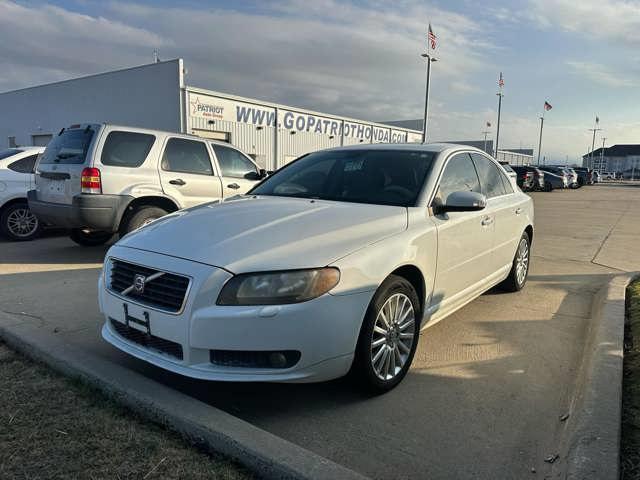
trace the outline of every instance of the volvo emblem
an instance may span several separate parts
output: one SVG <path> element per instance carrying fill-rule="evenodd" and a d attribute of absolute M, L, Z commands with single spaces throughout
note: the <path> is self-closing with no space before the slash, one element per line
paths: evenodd
<path fill-rule="evenodd" d="M 134 278 L 133 287 L 134 292 L 139 295 L 143 294 L 145 286 L 146 279 L 144 275 L 136 274 Z"/>

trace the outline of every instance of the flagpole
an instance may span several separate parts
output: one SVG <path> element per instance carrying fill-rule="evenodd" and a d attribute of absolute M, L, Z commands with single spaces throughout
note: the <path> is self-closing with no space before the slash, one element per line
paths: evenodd
<path fill-rule="evenodd" d="M 593 152 L 595 145 L 595 136 L 597 131 L 601 131 L 603 129 L 597 128 L 597 127 L 599 123 L 599 119 L 596 115 L 596 120 L 595 125 L 593 129 L 590 129 L 593 133 L 591 151 L 589 157 L 589 168 L 593 168 Z"/>
<path fill-rule="evenodd" d="M 483 150 L 488 153 L 487 150 L 487 135 L 492 132 L 486 130 L 482 132 L 484 135 L 484 146 Z"/>
<path fill-rule="evenodd" d="M 502 91 L 502 71 L 500 74 L 499 87 L 499 91 L 496 95 L 499 97 L 498 106 L 498 112 L 496 130 L 496 141 L 494 149 L 494 156 L 497 160 L 498 155 L 499 141 L 500 128 L 501 116 L 501 106 L 503 94 Z"/>
<path fill-rule="evenodd" d="M 427 137 L 428 110 L 429 106 L 429 99 L 431 62 L 431 57 L 429 53 L 421 55 L 426 58 L 427 62 L 427 69 L 426 76 L 427 74 L 426 82 L 425 101 L 424 112 L 423 127 L 422 144 L 426 143 Z"/>
<path fill-rule="evenodd" d="M 537 155 L 537 165 L 539 166 L 540 165 L 541 145 L 542 141 L 542 137 L 544 118 L 544 114 L 545 110 L 543 107 L 543 112 L 541 117 L 540 118 L 541 122 L 540 124 L 539 143 Z"/>

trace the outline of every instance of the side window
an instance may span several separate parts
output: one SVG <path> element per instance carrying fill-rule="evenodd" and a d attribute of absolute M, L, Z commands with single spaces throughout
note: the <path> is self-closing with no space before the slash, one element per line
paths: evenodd
<path fill-rule="evenodd" d="M 35 154 L 16 161 L 11 163 L 8 168 L 14 171 L 21 173 L 33 173 L 36 161 L 38 157 L 38 154 Z"/>
<path fill-rule="evenodd" d="M 482 189 L 482 193 L 486 195 L 487 198 L 491 198 L 506 194 L 505 186 L 502 180 L 501 173 L 497 166 L 487 158 L 481 155 L 473 153 L 471 154 L 477 169 Z"/>
<path fill-rule="evenodd" d="M 215 153 L 221 170 L 222 176 L 227 176 L 232 177 L 243 178 L 249 173 L 258 173 L 255 165 L 241 153 L 234 149 L 214 144 L 211 145 Z"/>
<path fill-rule="evenodd" d="M 119 131 L 112 131 L 108 135 L 103 148 L 101 158 L 102 165 L 128 167 L 133 168 L 141 166 L 144 162 L 152 147 L 155 140 L 155 136 L 147 134 Z"/>
<path fill-rule="evenodd" d="M 178 138 L 172 138 L 168 140 L 162 159 L 161 166 L 163 170 L 177 172 L 198 174 L 209 175 L 213 174 L 211 163 L 206 146 L 203 142 L 193 140 Z"/>
<path fill-rule="evenodd" d="M 452 193 L 458 191 L 466 191 L 481 192 L 480 184 L 476 170 L 469 154 L 465 153 L 457 154 L 450 158 L 445 168 L 441 178 L 437 196 L 442 203 L 446 203 L 447 197 Z"/>

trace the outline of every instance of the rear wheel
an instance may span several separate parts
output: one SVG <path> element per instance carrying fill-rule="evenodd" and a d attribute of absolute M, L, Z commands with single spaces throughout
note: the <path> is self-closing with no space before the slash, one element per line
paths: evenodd
<path fill-rule="evenodd" d="M 70 238 L 76 243 L 83 246 L 96 246 L 101 245 L 105 243 L 110 240 L 114 233 L 109 232 L 99 231 L 91 231 L 80 229 L 72 229 L 70 233 Z"/>
<path fill-rule="evenodd" d="M 553 186 L 552 185 L 550 182 L 545 182 L 545 186 L 544 190 L 547 192 L 551 192 L 553 190 Z"/>
<path fill-rule="evenodd" d="M 528 234 L 524 232 L 519 241 L 512 265 L 512 267 L 508 277 L 499 285 L 504 289 L 511 292 L 516 292 L 522 289 L 525 285 L 527 280 L 530 260 L 530 239 Z"/>
<path fill-rule="evenodd" d="M 131 211 L 125 220 L 120 230 L 120 234 L 124 235 L 133 231 L 155 220 L 168 214 L 168 212 L 161 208 L 153 206 L 141 206 Z"/>
<path fill-rule="evenodd" d="M 391 275 L 379 287 L 369 306 L 360 332 L 353 365 L 350 374 L 367 389 L 376 393 L 382 393 L 390 390 L 399 384 L 406 374 L 411 364 L 418 344 L 420 316 L 421 311 L 418 296 L 412 284 L 402 277 Z"/>
<path fill-rule="evenodd" d="M 36 216 L 30 210 L 27 202 L 16 202 L 4 208 L 0 216 L 0 229 L 5 236 L 10 239 L 16 241 L 27 241 L 36 238 L 41 232 L 41 224 Z"/>

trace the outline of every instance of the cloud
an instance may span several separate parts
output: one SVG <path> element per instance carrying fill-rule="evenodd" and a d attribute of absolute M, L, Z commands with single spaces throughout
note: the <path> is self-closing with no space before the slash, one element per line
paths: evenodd
<path fill-rule="evenodd" d="M 596 39 L 604 39 L 631 46 L 640 46 L 640 4 L 636 1 L 608 0 L 530 0 L 529 16 L 543 28 L 550 28 L 556 26 L 566 31 L 579 33 L 585 36 Z"/>
<path fill-rule="evenodd" d="M 5 89 L 44 83 L 81 74 L 94 73 L 125 64 L 138 63 L 140 58 L 136 53 L 144 49 L 149 50 L 154 46 L 169 44 L 155 33 L 106 18 L 83 15 L 50 5 L 41 5 L 31 8 L 9 1 L 0 1 L 0 58 L 9 59 L 0 73 L 0 87 Z"/>
<path fill-rule="evenodd" d="M 594 82 L 611 87 L 637 87 L 640 82 L 636 79 L 619 72 L 612 71 L 610 67 L 603 65 L 590 62 L 572 61 L 567 61 L 566 64 L 573 69 L 574 73 L 578 75 L 582 78 L 586 78 Z"/>

